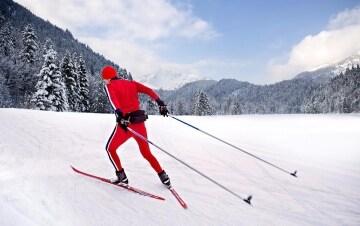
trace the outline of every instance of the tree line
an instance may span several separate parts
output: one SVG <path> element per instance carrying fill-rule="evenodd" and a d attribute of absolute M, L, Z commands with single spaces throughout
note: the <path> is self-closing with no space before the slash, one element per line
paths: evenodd
<path fill-rule="evenodd" d="M 269 85 L 256 85 L 231 79 L 223 79 L 219 81 L 198 81 L 189 83 L 177 90 L 164 92 L 164 95 L 173 114 L 186 115 L 228 115 L 251 114 L 301 114 L 305 113 L 309 114 L 330 113 L 360 113 L 360 65 L 353 65 L 333 78 L 320 83 L 310 78 L 296 78 Z M 207 103 L 208 107 L 211 111 L 206 110 L 194 111 L 194 105 L 201 106 L 198 102 L 200 98 L 202 103 Z M 199 95 L 199 92 L 204 94 Z"/>

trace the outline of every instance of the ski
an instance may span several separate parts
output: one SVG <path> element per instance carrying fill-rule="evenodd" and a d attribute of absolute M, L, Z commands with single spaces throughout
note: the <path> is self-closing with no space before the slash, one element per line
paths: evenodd
<path fill-rule="evenodd" d="M 184 209 L 187 209 L 187 205 L 179 195 L 173 187 L 169 187 L 171 188 L 168 188 L 180 204 Z"/>
<path fill-rule="evenodd" d="M 108 183 L 122 188 L 127 190 L 138 194 L 141 195 L 153 198 L 159 200 L 165 200 L 165 199 L 159 196 L 154 195 L 150 193 L 143 191 L 139 189 L 135 188 L 131 186 L 127 186 L 119 184 L 112 184 L 109 180 L 109 179 L 104 178 L 90 174 L 83 172 L 79 170 L 72 166 L 71 167 L 76 173 L 92 178 Z"/>

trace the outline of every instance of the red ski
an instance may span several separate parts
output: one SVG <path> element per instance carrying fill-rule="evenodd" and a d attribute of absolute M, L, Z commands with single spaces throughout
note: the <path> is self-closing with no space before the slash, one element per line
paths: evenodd
<path fill-rule="evenodd" d="M 93 175 L 83 172 L 77 169 L 72 166 L 71 167 L 75 172 L 92 178 L 108 183 L 125 189 L 129 191 L 131 191 L 138 194 L 149 197 L 160 200 L 165 200 L 164 198 L 148 193 L 139 189 L 135 188 L 131 186 L 127 186 L 119 184 L 112 184 L 108 179 Z"/>
<path fill-rule="evenodd" d="M 178 194 L 174 188 L 172 187 L 169 188 L 169 189 L 171 192 L 175 197 L 184 209 L 188 208 L 187 207 L 187 205 Z"/>

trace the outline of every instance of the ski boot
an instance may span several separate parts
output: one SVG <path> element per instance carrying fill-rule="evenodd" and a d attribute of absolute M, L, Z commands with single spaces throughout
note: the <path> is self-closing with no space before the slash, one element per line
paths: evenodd
<path fill-rule="evenodd" d="M 116 173 L 116 177 L 109 179 L 110 183 L 116 184 L 120 184 L 126 186 L 128 185 L 128 179 L 124 171 L 124 169 L 120 170 L 122 171 L 115 171 Z"/>
<path fill-rule="evenodd" d="M 171 185 L 169 177 L 164 170 L 158 174 L 159 177 L 161 181 L 167 188 L 171 188 Z"/>

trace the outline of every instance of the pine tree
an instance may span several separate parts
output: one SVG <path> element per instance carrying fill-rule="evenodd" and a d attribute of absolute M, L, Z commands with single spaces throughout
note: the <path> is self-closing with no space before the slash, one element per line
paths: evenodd
<path fill-rule="evenodd" d="M 70 56 L 70 52 L 67 50 L 64 56 L 60 65 L 61 71 L 65 85 L 66 89 L 66 94 L 70 111 L 77 111 L 78 107 L 79 98 L 77 90 L 78 89 L 77 82 L 77 76 L 78 76 L 75 70 L 75 67 Z"/>
<path fill-rule="evenodd" d="M 36 85 L 36 91 L 33 96 L 32 102 L 35 106 L 34 109 L 40 110 L 63 111 L 67 110 L 67 100 L 65 92 L 65 86 L 62 80 L 62 76 L 58 67 L 55 63 L 57 52 L 53 48 L 51 39 L 48 39 L 45 44 L 43 49 L 45 53 L 44 56 L 44 63 L 38 76 L 39 79 Z"/>
<path fill-rule="evenodd" d="M 158 108 L 156 104 L 153 100 L 148 98 L 146 102 L 146 110 L 148 113 L 148 114 L 152 115 L 156 115 L 158 112 Z"/>
<path fill-rule="evenodd" d="M 82 53 L 79 57 L 79 69 L 78 73 L 80 82 L 80 111 L 87 112 L 89 111 L 89 84 L 87 76 L 87 72 L 85 62 L 83 58 Z"/>
<path fill-rule="evenodd" d="M 342 110 L 341 108 L 342 112 L 340 113 L 349 113 L 351 112 L 350 105 L 350 101 L 349 99 L 345 97 L 344 99 L 343 97 L 342 104 Z"/>
<path fill-rule="evenodd" d="M 127 80 L 133 81 L 133 78 L 131 73 L 129 72 L 128 71 Z"/>
<path fill-rule="evenodd" d="M 177 106 L 176 110 L 176 114 L 179 115 L 184 115 L 185 113 L 184 102 L 180 99 L 178 99 L 177 102 L 176 106 Z"/>
<path fill-rule="evenodd" d="M 35 90 L 34 90 L 37 80 L 35 75 L 38 70 L 39 65 L 38 64 L 38 55 L 37 53 L 39 48 L 36 42 L 37 38 L 35 34 L 34 30 L 31 24 L 30 24 L 25 27 L 22 33 L 22 48 L 20 51 L 19 57 L 20 61 L 17 65 L 18 71 L 19 73 L 18 80 L 16 83 L 18 89 L 18 93 L 21 98 L 21 105 L 25 106 L 29 104 L 26 99 L 32 98 L 31 97 Z"/>
<path fill-rule="evenodd" d="M 10 57 L 10 56 L 14 51 L 16 46 L 16 42 L 14 37 L 13 34 L 13 27 L 8 23 L 4 23 L 6 24 L 1 25 L 0 30 L 0 54 L 1 56 Z"/>
<path fill-rule="evenodd" d="M 76 102 L 76 108 L 73 110 L 76 111 L 81 111 L 81 98 L 80 94 L 81 90 L 80 84 L 79 67 L 79 58 L 77 52 L 74 52 L 72 56 L 72 61 L 74 68 L 74 77 L 76 86 L 75 90 L 74 88 L 77 97 L 74 101 Z"/>
<path fill-rule="evenodd" d="M 5 83 L 5 78 L 4 74 L 0 72 L 0 107 L 11 107 L 11 99 L 8 88 Z"/>
<path fill-rule="evenodd" d="M 233 100 L 231 107 L 231 114 L 234 115 L 238 115 L 242 114 L 242 112 L 240 104 L 237 100 Z"/>
<path fill-rule="evenodd" d="M 119 73 L 118 71 L 119 77 L 119 78 L 123 79 L 127 79 L 127 70 L 124 68 L 120 68 Z"/>
<path fill-rule="evenodd" d="M 109 103 L 108 98 L 105 92 L 104 85 L 102 81 L 91 76 L 89 76 L 89 87 L 91 91 L 89 94 L 90 104 L 90 112 L 101 113 L 109 113 L 113 111 L 112 107 Z"/>
<path fill-rule="evenodd" d="M 32 64 L 33 63 L 36 61 L 36 56 L 38 48 L 38 46 L 36 42 L 37 38 L 35 34 L 34 30 L 31 24 L 30 24 L 28 25 L 27 25 L 22 33 L 22 40 L 23 48 L 20 53 L 20 58 L 23 62 Z"/>
<path fill-rule="evenodd" d="M 227 99 L 223 105 L 224 107 L 223 106 L 224 110 L 224 114 L 233 114 L 232 111 L 231 106 L 232 108 L 233 99 L 231 97 L 227 98 Z"/>
<path fill-rule="evenodd" d="M 212 115 L 212 108 L 209 100 L 206 94 L 201 90 L 199 90 L 196 95 L 194 102 L 193 109 L 193 114 L 196 115 L 201 116 L 208 115 Z"/>

